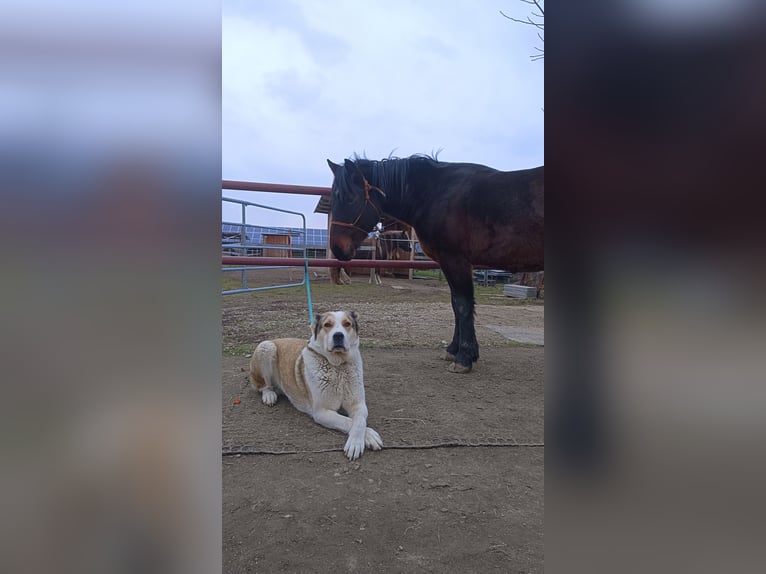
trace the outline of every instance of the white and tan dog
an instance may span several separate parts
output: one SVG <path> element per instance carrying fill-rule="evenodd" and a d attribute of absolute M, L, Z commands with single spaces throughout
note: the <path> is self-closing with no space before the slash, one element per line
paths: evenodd
<path fill-rule="evenodd" d="M 373 450 L 380 450 L 383 444 L 380 435 L 374 430 L 366 426 L 368 413 L 363 382 L 363 365 L 359 350 L 358 315 L 354 312 L 335 311 L 316 315 L 310 340 L 287 338 L 261 342 L 255 349 L 250 364 L 250 378 L 256 389 L 261 392 L 263 402 L 271 407 L 277 402 L 277 393 L 284 394 L 297 409 L 311 416 L 318 424 L 347 433 L 348 438 L 343 449 L 350 461 L 360 457 L 366 447 Z M 337 413 L 342 408 L 349 416 Z"/>

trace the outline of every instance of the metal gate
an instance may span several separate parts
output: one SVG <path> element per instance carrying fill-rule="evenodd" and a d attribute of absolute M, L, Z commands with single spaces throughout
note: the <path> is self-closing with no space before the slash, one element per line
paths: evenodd
<path fill-rule="evenodd" d="M 247 233 L 248 229 L 255 229 L 259 227 L 247 223 L 247 207 L 252 207 L 284 213 L 300 217 L 302 222 L 300 235 L 301 241 L 297 244 L 289 243 L 290 251 L 300 251 L 302 255 L 303 277 L 300 282 L 256 287 L 247 287 L 247 271 L 255 269 L 282 269 L 295 266 L 284 265 L 266 266 L 242 266 L 222 267 L 223 272 L 241 272 L 241 287 L 237 289 L 223 290 L 222 295 L 268 290 L 305 285 L 306 289 L 309 323 L 313 323 L 313 306 L 312 302 L 308 267 L 307 232 L 305 216 L 301 213 L 232 198 L 222 197 L 222 201 L 241 205 L 241 221 L 237 223 L 224 221 L 221 223 L 240 228 L 239 240 L 230 242 L 222 242 L 222 253 L 226 250 L 230 251 L 241 251 L 241 256 L 247 256 L 249 250 L 267 250 L 282 247 L 273 243 L 269 244 L 259 241 L 250 240 Z"/>

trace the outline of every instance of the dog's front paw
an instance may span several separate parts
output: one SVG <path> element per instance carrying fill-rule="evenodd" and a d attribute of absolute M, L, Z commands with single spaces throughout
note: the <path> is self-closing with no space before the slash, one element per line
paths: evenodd
<path fill-rule="evenodd" d="M 370 449 L 375 450 L 380 450 L 383 446 L 383 442 L 379 434 L 373 429 L 367 426 L 365 433 L 365 446 Z"/>
<path fill-rule="evenodd" d="M 358 458 L 363 454 L 365 446 L 365 439 L 360 437 L 361 438 L 353 437 L 349 436 L 345 444 L 344 448 L 344 452 L 349 459 L 350 460 L 354 460 Z"/>
<path fill-rule="evenodd" d="M 273 390 L 267 389 L 262 390 L 262 399 L 263 403 L 269 406 L 275 405 L 277 401 L 277 394 Z"/>

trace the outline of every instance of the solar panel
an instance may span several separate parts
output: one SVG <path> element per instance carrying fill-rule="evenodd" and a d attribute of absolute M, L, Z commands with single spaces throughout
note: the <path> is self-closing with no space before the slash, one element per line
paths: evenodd
<path fill-rule="evenodd" d="M 263 243 L 263 235 L 273 234 L 284 235 L 289 235 L 294 238 L 293 243 L 298 245 L 302 244 L 303 228 L 279 227 L 269 227 L 245 224 L 245 230 L 246 242 L 259 244 Z M 328 233 L 327 229 L 321 228 L 307 228 L 306 233 L 306 243 L 308 247 L 318 248 L 326 248 L 328 241 Z M 222 233 L 228 235 L 237 234 L 241 233 L 242 224 L 222 223 Z"/>

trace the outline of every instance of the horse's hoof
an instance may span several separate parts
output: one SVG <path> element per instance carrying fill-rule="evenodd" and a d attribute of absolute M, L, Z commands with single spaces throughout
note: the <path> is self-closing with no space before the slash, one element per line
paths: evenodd
<path fill-rule="evenodd" d="M 448 371 L 452 373 L 463 374 L 468 373 L 472 370 L 472 366 L 466 366 L 456 362 L 452 362 L 448 367 Z"/>
<path fill-rule="evenodd" d="M 455 361 L 455 356 L 449 352 L 445 350 L 441 357 L 443 360 L 453 362 Z"/>

